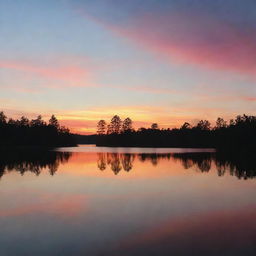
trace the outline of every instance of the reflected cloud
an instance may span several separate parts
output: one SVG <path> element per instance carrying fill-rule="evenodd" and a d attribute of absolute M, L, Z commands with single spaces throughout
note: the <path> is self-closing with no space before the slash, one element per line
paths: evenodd
<path fill-rule="evenodd" d="M 192 250 L 193 255 L 218 255 L 221 250 L 222 255 L 242 255 L 241 250 L 247 255 L 253 255 L 255 251 L 253 243 L 248 243 L 253 236 L 255 227 L 255 222 L 253 221 L 256 216 L 256 210 L 253 206 L 237 211 L 223 211 L 204 214 L 194 215 L 167 220 L 161 223 L 154 223 L 152 228 L 134 236 L 126 238 L 118 247 L 113 249 L 109 255 L 181 255 L 190 255 Z M 241 251 L 237 251 L 238 247 Z"/>
<path fill-rule="evenodd" d="M 0 217 L 12 217 L 26 215 L 31 214 L 46 214 L 65 218 L 74 217 L 78 215 L 81 211 L 84 206 L 84 202 L 88 198 L 84 195 L 79 195 L 67 196 L 61 197 L 57 195 L 50 197 L 44 197 L 37 203 L 31 204 L 27 206 L 21 206 L 14 208 L 2 210 L 0 214 Z"/>

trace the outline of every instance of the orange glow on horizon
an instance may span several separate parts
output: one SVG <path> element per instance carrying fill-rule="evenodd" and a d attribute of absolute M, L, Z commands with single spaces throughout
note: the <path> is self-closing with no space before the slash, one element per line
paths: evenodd
<path fill-rule="evenodd" d="M 193 115 L 197 112 L 201 110 L 197 109 L 190 109 L 190 111 L 185 109 L 182 112 L 178 109 L 174 109 L 172 114 L 169 113 L 168 110 L 162 107 L 136 106 L 131 106 L 117 107 L 111 106 L 104 108 L 95 108 L 90 110 L 80 111 L 71 111 L 64 114 L 58 114 L 57 116 L 60 121 L 65 125 L 70 128 L 72 132 L 84 134 L 91 134 L 96 133 L 97 122 L 103 118 L 108 124 L 112 117 L 116 114 L 120 116 L 122 120 L 129 117 L 133 120 L 133 127 L 136 129 L 143 127 L 148 128 L 150 127 L 152 123 L 158 123 L 160 128 L 172 128 L 179 127 L 185 122 L 194 120 Z"/>
<path fill-rule="evenodd" d="M 219 115 L 220 110 L 210 107 L 203 109 L 199 107 L 193 107 L 189 108 L 185 107 L 178 107 L 174 108 L 164 107 L 136 106 L 109 106 L 103 107 L 92 108 L 87 110 L 59 111 L 58 110 L 44 111 L 37 110 L 38 113 L 42 115 L 44 120 L 48 121 L 53 113 L 62 125 L 67 127 L 73 133 L 88 135 L 95 134 L 97 131 L 97 122 L 102 119 L 109 123 L 115 114 L 119 115 L 122 120 L 128 117 L 132 119 L 134 128 L 137 129 L 142 127 L 147 128 L 151 127 L 151 123 L 158 123 L 159 127 L 166 129 L 178 128 L 187 121 L 194 126 L 200 119 L 207 119 L 214 125 L 217 118 L 221 117 L 227 120 L 236 116 L 235 112 L 233 115 L 222 112 L 222 115 Z M 4 113 L 10 118 L 18 119 L 23 115 L 31 119 L 36 118 L 38 114 L 30 112 L 23 112 L 8 110 Z"/>

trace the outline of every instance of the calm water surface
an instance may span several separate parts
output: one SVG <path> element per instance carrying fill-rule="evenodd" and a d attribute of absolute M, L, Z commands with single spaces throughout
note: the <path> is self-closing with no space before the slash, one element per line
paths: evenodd
<path fill-rule="evenodd" d="M 256 166 L 253 159 L 235 159 L 219 156 L 210 150 L 203 151 L 188 149 L 160 149 L 98 148 L 89 146 L 74 148 L 61 148 L 51 152 L 11 153 L 2 153 L 0 160 L 0 235 L 0 256 L 61 255 L 90 255 L 125 255 L 133 256 L 142 255 L 238 255 L 245 256 L 256 255 Z"/>

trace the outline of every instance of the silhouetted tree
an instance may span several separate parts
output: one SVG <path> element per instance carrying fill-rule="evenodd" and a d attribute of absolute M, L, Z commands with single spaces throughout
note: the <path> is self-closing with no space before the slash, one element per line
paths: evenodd
<path fill-rule="evenodd" d="M 123 121 L 122 128 L 122 132 L 132 131 L 132 121 L 129 117 L 127 118 Z"/>
<path fill-rule="evenodd" d="M 202 130 L 210 130 L 211 129 L 211 125 L 209 121 L 207 120 L 200 120 L 196 126 L 197 129 Z"/>
<path fill-rule="evenodd" d="M 186 129 L 190 129 L 191 127 L 190 123 L 186 122 L 181 126 L 180 130 L 181 129 L 183 130 Z"/>
<path fill-rule="evenodd" d="M 53 114 L 49 120 L 49 125 L 57 129 L 57 131 L 60 127 L 59 123 L 57 119 Z"/>
<path fill-rule="evenodd" d="M 13 125 L 15 125 L 19 123 L 15 120 L 11 118 L 9 118 L 8 123 L 8 124 Z"/>
<path fill-rule="evenodd" d="M 229 124 L 229 126 L 231 126 L 235 125 L 235 123 L 234 119 L 230 119 Z"/>
<path fill-rule="evenodd" d="M 110 124 L 108 124 L 107 127 L 107 133 L 108 135 L 113 133 L 112 128 Z"/>
<path fill-rule="evenodd" d="M 45 126 L 46 124 L 43 120 L 41 115 L 40 115 L 35 119 L 31 120 L 31 125 L 32 127 L 36 127 Z"/>
<path fill-rule="evenodd" d="M 122 123 L 121 118 L 117 115 L 116 115 L 111 119 L 110 126 L 110 130 L 111 132 L 109 133 L 113 133 L 117 134 L 120 133 Z"/>
<path fill-rule="evenodd" d="M 106 130 L 106 124 L 105 120 L 100 120 L 97 125 L 97 134 L 99 135 L 101 135 L 105 134 Z"/>
<path fill-rule="evenodd" d="M 22 116 L 20 120 L 20 125 L 24 127 L 28 127 L 29 125 L 29 119 L 23 116 Z"/>
<path fill-rule="evenodd" d="M 7 117 L 5 115 L 3 111 L 1 111 L 0 114 L 0 124 L 5 124 L 6 122 Z"/>
<path fill-rule="evenodd" d="M 153 123 L 151 126 L 151 129 L 155 130 L 159 129 L 159 127 L 157 123 Z"/>
<path fill-rule="evenodd" d="M 67 146 L 76 145 L 73 136 L 66 127 L 60 127 L 58 121 L 53 114 L 48 124 L 43 120 L 40 114 L 36 119 L 30 120 L 23 116 L 18 120 L 12 119 L 14 118 L 9 118 L 8 122 L 6 121 L 7 119 L 3 112 L 0 112 L 0 146 L 63 146 Z"/>
<path fill-rule="evenodd" d="M 247 150 L 256 151 L 256 116 L 238 115 L 235 120 L 231 119 L 228 125 L 223 118 L 218 118 L 216 124 L 212 129 L 209 120 L 201 120 L 192 128 L 189 123 L 185 122 L 179 129 L 175 128 L 171 129 L 159 129 L 156 123 L 152 124 L 151 128 L 139 128 L 137 131 L 132 129 L 129 133 L 124 132 L 120 132 L 121 119 L 117 116 L 112 119 L 108 129 L 107 135 L 100 138 L 96 136 L 96 145 L 101 146 L 114 146 L 159 147 L 186 147 L 209 148 L 216 148 L 219 150 Z M 124 120 L 123 127 L 129 127 Z"/>
<path fill-rule="evenodd" d="M 69 134 L 70 132 L 69 128 L 65 127 L 66 126 L 61 126 L 59 130 L 60 132 L 65 134 Z"/>
<path fill-rule="evenodd" d="M 218 119 L 217 117 L 216 124 L 215 128 L 218 129 L 224 128 L 227 127 L 227 123 L 224 119 L 219 117 Z"/>

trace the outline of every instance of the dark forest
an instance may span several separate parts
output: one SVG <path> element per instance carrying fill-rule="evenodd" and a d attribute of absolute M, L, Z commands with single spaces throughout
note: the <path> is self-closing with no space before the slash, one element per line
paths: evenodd
<path fill-rule="evenodd" d="M 73 135 L 70 133 L 69 129 L 60 125 L 56 117 L 52 115 L 48 123 L 43 120 L 41 114 L 35 119 L 30 120 L 23 116 L 18 120 L 8 119 L 3 112 L 0 112 L 0 147 L 17 146 L 22 146 L 45 147 L 72 146 L 76 145 Z"/>
<path fill-rule="evenodd" d="M 150 128 L 140 128 L 137 130 L 133 129 L 131 118 L 126 118 L 123 122 L 118 115 L 114 116 L 109 125 L 103 120 L 98 121 L 98 135 L 96 139 L 96 145 L 100 146 L 145 147 L 174 147 L 197 148 L 215 148 L 220 151 L 233 150 L 237 150 L 241 151 L 246 150 L 256 150 L 256 116 L 240 115 L 228 122 L 221 118 L 218 118 L 214 126 L 207 120 L 200 120 L 197 124 L 193 126 L 187 122 L 183 124 L 180 128 L 169 129 L 159 129 L 158 124 L 154 122 Z"/>

